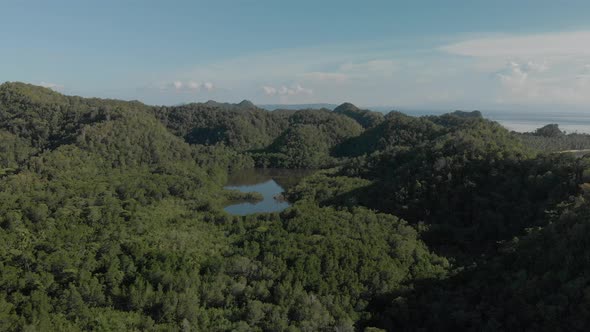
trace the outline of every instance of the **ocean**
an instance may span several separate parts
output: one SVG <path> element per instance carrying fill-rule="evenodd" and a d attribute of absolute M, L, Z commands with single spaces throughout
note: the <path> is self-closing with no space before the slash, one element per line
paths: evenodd
<path fill-rule="evenodd" d="M 537 113 L 529 112 L 497 111 L 481 111 L 484 117 L 499 123 L 508 129 L 519 132 L 530 132 L 535 130 L 548 124 L 558 124 L 560 129 L 568 133 L 585 133 L 590 134 L 590 111 L 586 112 L 541 112 Z M 449 112 L 439 111 L 424 111 L 406 110 L 401 112 L 411 115 L 419 116 L 424 115 L 438 115 Z"/>
<path fill-rule="evenodd" d="M 580 113 L 566 113 L 562 112 L 533 114 L 529 113 L 499 112 L 481 112 L 484 116 L 501 124 L 507 128 L 519 132 L 529 132 L 548 124 L 558 124 L 560 129 L 568 133 L 574 133 L 574 132 L 590 134 L 590 112 Z"/>

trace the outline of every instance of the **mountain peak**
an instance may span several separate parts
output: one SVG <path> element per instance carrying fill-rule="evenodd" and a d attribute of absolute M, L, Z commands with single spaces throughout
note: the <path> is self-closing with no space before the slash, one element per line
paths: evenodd
<path fill-rule="evenodd" d="M 343 103 L 334 109 L 334 112 L 339 112 L 337 113 L 346 112 L 356 112 L 360 110 L 360 109 L 353 104 L 348 102 L 344 102 L 346 103 Z"/>
<path fill-rule="evenodd" d="M 213 106 L 217 106 L 221 104 L 221 103 L 218 102 L 214 100 L 209 100 L 203 104 L 206 104 L 204 105 Z"/>
<path fill-rule="evenodd" d="M 255 105 L 250 101 L 245 99 L 238 104 L 236 105 L 242 108 L 255 108 Z"/>
<path fill-rule="evenodd" d="M 481 112 L 477 110 L 471 111 L 465 111 L 457 110 L 451 113 L 451 114 L 458 117 L 465 118 L 483 118 L 483 116 Z"/>

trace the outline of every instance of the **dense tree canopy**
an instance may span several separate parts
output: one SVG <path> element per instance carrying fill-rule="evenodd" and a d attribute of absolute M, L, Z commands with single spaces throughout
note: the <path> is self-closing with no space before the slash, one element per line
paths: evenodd
<path fill-rule="evenodd" d="M 570 153 L 546 153 L 581 148 L 588 136 L 580 134 L 556 134 L 556 126 L 525 134 L 512 133 L 476 112 L 454 112 L 440 116 L 412 117 L 394 111 L 385 116 L 344 104 L 335 110 L 265 111 L 246 101 L 235 105 L 215 102 L 156 108 L 139 103 L 65 96 L 47 89 L 19 83 L 0 84 L 0 331 L 74 331 L 78 330 L 215 331 L 544 330 L 584 330 L 588 325 L 588 258 L 590 158 Z M 293 206 L 281 212 L 232 217 L 221 209 L 228 201 L 258 197 L 222 189 L 229 173 L 254 167 L 321 168 L 285 193 Z"/>
<path fill-rule="evenodd" d="M 362 110 L 350 103 L 343 103 L 334 109 L 334 113 L 342 114 L 351 118 L 358 122 L 363 128 L 370 128 L 375 126 L 382 122 L 384 117 L 382 113 L 366 110 Z"/>
<path fill-rule="evenodd" d="M 574 150 L 586 150 L 590 149 L 590 134 L 576 133 L 576 132 L 567 134 L 559 129 L 558 124 L 551 124 L 538 129 L 534 132 L 530 133 L 514 133 L 524 144 L 536 150 L 548 152 L 556 152 Z"/>

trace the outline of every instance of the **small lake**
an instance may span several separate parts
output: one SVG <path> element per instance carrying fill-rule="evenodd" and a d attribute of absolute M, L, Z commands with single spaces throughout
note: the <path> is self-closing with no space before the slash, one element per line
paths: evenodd
<path fill-rule="evenodd" d="M 230 174 L 225 189 L 236 190 L 243 192 L 257 192 L 263 195 L 263 200 L 255 203 L 247 202 L 242 202 L 226 206 L 224 210 L 233 215 L 245 215 L 257 213 L 263 213 L 278 212 L 284 210 L 291 204 L 282 198 L 282 193 L 298 183 L 303 177 L 312 173 L 312 171 L 308 170 L 276 169 L 247 169 Z"/>

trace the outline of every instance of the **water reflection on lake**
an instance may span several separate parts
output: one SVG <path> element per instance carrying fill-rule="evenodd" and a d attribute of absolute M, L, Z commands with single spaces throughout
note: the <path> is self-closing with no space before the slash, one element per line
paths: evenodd
<path fill-rule="evenodd" d="M 283 210 L 291 204 L 280 197 L 282 192 L 287 190 L 298 183 L 304 176 L 311 174 L 312 171 L 308 170 L 270 169 L 245 169 L 229 175 L 228 182 L 224 188 L 244 192 L 257 192 L 263 195 L 263 200 L 255 203 L 243 202 L 226 206 L 224 210 L 233 215 L 246 215 L 256 213 L 278 212 Z"/>

